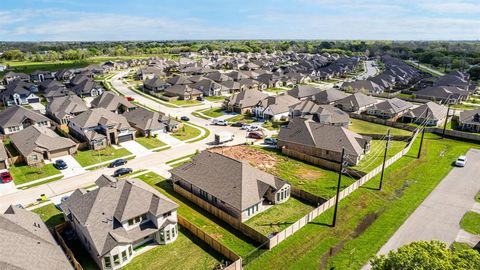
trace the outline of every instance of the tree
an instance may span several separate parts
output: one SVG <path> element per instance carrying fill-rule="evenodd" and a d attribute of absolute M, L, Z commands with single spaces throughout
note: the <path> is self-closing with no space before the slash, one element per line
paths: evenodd
<path fill-rule="evenodd" d="M 8 50 L 3 53 L 2 58 L 4 58 L 6 60 L 24 60 L 25 56 L 23 52 L 19 50 Z"/>
<path fill-rule="evenodd" d="M 390 251 L 388 255 L 382 255 L 371 260 L 372 270 L 396 270 L 398 269 L 407 270 L 461 270 L 480 269 L 480 253 L 472 249 L 457 250 L 455 251 L 448 249 L 445 243 L 438 241 L 433 241 L 429 242 L 425 241 L 420 241 L 418 242 L 413 242 L 407 245 L 401 247 L 395 251 Z"/>
<path fill-rule="evenodd" d="M 472 80 L 480 80 L 480 66 L 474 66 L 470 68 L 468 72 L 469 72 L 470 75 Z"/>

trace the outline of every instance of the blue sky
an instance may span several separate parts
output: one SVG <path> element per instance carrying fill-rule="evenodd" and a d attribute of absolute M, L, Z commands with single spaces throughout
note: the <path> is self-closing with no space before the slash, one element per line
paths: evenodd
<path fill-rule="evenodd" d="M 174 1 L 150 0 L 0 0 L 0 40 L 6 41 L 75 40 L 146 40 L 195 39 L 364 39 L 385 40 L 480 40 L 480 0 L 406 0 L 402 1 L 364 0 L 353 1 L 341 0 L 181 0 Z"/>

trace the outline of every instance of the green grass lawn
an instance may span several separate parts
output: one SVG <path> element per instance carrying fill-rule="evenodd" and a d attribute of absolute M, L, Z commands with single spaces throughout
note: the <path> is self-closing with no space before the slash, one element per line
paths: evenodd
<path fill-rule="evenodd" d="M 180 205 L 178 213 L 189 221 L 194 224 L 239 255 L 244 256 L 255 249 L 255 245 L 246 237 L 241 233 L 232 228 L 224 222 L 215 217 L 173 191 L 173 187 L 164 178 L 154 173 L 150 172 L 148 173 L 137 177 L 150 185 L 173 200 Z"/>
<path fill-rule="evenodd" d="M 132 154 L 127 150 L 123 148 L 117 149 L 111 147 L 106 148 L 101 150 L 82 150 L 77 152 L 74 156 L 81 166 L 85 167 L 86 166 L 92 165 L 126 156 Z"/>
<path fill-rule="evenodd" d="M 447 139 L 443 139 L 427 133 L 420 160 L 415 158 L 419 147 L 419 140 L 417 140 L 409 153 L 387 169 L 385 173 L 384 185 L 382 191 L 378 191 L 379 176 L 374 178 L 340 202 L 336 227 L 332 228 L 327 225 L 331 224 L 333 209 L 330 209 L 274 248 L 247 265 L 246 269 L 319 269 L 323 257 L 330 249 L 342 242 L 343 246 L 338 253 L 329 259 L 325 269 L 360 269 L 377 252 L 448 173 L 452 167 L 452 161 L 472 147 L 480 148 L 478 144 L 474 144 Z M 363 233 L 359 228 L 368 215 L 379 215 Z"/>
<path fill-rule="evenodd" d="M 254 121 L 251 117 L 244 114 L 238 114 L 238 115 L 228 118 L 227 120 L 232 123 L 239 122 L 252 123 Z"/>
<path fill-rule="evenodd" d="M 183 141 L 194 138 L 201 134 L 201 131 L 198 129 L 194 127 L 184 124 L 184 126 L 178 130 L 178 131 L 171 134 L 174 137 L 178 139 Z"/>
<path fill-rule="evenodd" d="M 201 113 L 203 114 L 210 117 L 215 118 L 225 115 L 225 111 L 221 108 L 210 108 L 212 109 L 202 110 Z"/>
<path fill-rule="evenodd" d="M 128 270 L 169 269 L 176 269 L 181 270 L 212 269 L 222 261 L 223 257 L 198 239 L 185 229 L 179 227 L 179 233 L 176 240 L 174 242 L 167 245 L 160 245 L 144 253 L 137 256 L 128 264 L 121 269 Z"/>
<path fill-rule="evenodd" d="M 35 183 L 31 184 L 27 184 L 27 185 L 20 188 L 21 189 L 25 189 L 30 188 L 41 185 L 52 182 L 59 180 L 64 178 L 64 175 L 59 175 L 61 176 L 51 178 L 45 181 Z"/>
<path fill-rule="evenodd" d="M 80 264 L 84 270 L 98 270 L 99 268 L 91 256 L 87 251 L 86 249 L 79 240 L 78 238 L 70 241 L 65 241 L 68 246 L 73 253 L 75 257 L 75 258 Z M 64 239 L 65 240 L 65 236 Z"/>
<path fill-rule="evenodd" d="M 92 62 L 86 61 L 81 61 L 63 60 L 65 61 L 60 61 L 38 62 L 31 62 L 17 61 L 5 62 L 4 64 L 8 65 L 13 68 L 15 72 L 20 72 L 29 74 L 37 70 L 51 71 L 55 71 L 68 68 L 80 68 L 85 67 Z"/>
<path fill-rule="evenodd" d="M 209 101 L 214 102 L 222 102 L 228 97 L 224 96 L 205 96 L 204 98 Z"/>
<path fill-rule="evenodd" d="M 456 104 L 451 106 L 452 109 L 467 110 L 472 110 L 480 108 L 480 105 L 474 105 L 459 103 L 461 104 Z"/>
<path fill-rule="evenodd" d="M 187 107 L 200 105 L 203 104 L 199 101 L 195 100 L 170 100 L 172 101 L 168 101 L 172 104 L 183 107 Z"/>
<path fill-rule="evenodd" d="M 387 134 L 388 129 L 390 129 L 391 133 L 391 135 L 395 135 L 408 136 L 412 134 L 410 131 L 400 129 L 391 127 L 366 121 L 351 118 L 350 121 L 349 130 L 350 130 L 357 133 L 372 134 Z"/>
<path fill-rule="evenodd" d="M 135 141 L 144 146 L 145 148 L 150 149 L 166 146 L 167 144 L 156 138 L 152 137 L 149 138 L 145 137 L 139 137 L 135 138 Z"/>
<path fill-rule="evenodd" d="M 301 218 L 314 209 L 314 207 L 291 196 L 287 201 L 281 204 L 271 206 L 270 208 L 254 216 L 244 223 L 265 235 L 267 235 L 273 232 L 279 232 L 283 230 Z"/>
<path fill-rule="evenodd" d="M 32 212 L 39 214 L 41 218 L 46 224 L 47 226 L 51 228 L 63 222 L 64 220 L 62 212 L 56 208 L 56 206 L 52 203 L 32 210 Z"/>
<path fill-rule="evenodd" d="M 261 150 L 274 154 L 278 161 L 276 167 L 266 170 L 269 172 L 287 181 L 294 186 L 301 189 L 328 200 L 335 195 L 338 179 L 338 173 L 333 171 L 327 170 L 289 157 L 282 154 L 276 149 L 265 148 Z M 341 185 L 344 189 L 354 182 L 353 178 L 343 175 Z"/>
<path fill-rule="evenodd" d="M 14 157 L 19 155 L 19 152 L 17 150 L 14 146 L 10 139 L 5 139 L 3 143 L 7 151 Z"/>
<path fill-rule="evenodd" d="M 467 249 L 471 249 L 472 248 L 469 244 L 461 242 L 454 242 L 450 245 L 450 249 L 454 251 L 459 251 Z"/>
<path fill-rule="evenodd" d="M 460 222 L 460 227 L 464 230 L 470 233 L 475 234 L 480 234 L 480 214 L 475 212 L 470 211 L 466 213 L 465 214 Z"/>
<path fill-rule="evenodd" d="M 480 203 L 480 191 L 476 194 L 475 199 L 475 201 L 479 203 Z"/>
<path fill-rule="evenodd" d="M 287 89 L 279 88 L 278 88 L 272 87 L 274 88 L 269 88 L 265 89 L 265 91 L 274 93 L 278 93 L 276 94 L 281 93 L 287 91 Z"/>
<path fill-rule="evenodd" d="M 353 167 L 353 168 L 367 173 L 375 168 L 381 164 L 382 164 L 384 155 L 385 141 L 376 140 L 372 140 L 371 145 L 371 149 L 369 153 L 364 157 L 358 165 Z M 404 149 L 408 142 L 404 141 L 395 141 L 391 140 L 389 144 L 389 148 L 387 152 L 387 159 L 393 156 Z"/>
<path fill-rule="evenodd" d="M 47 177 L 58 174 L 61 172 L 55 168 L 52 164 L 47 164 L 43 166 L 37 167 L 29 166 L 23 163 L 19 164 L 14 164 L 10 166 L 9 170 L 13 178 L 16 185 L 24 184 L 29 182 L 35 180 Z"/>

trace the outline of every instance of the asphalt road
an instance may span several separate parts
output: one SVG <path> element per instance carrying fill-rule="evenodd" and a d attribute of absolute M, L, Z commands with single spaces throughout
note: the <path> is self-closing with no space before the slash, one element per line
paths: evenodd
<path fill-rule="evenodd" d="M 466 166 L 462 168 L 453 168 L 450 172 L 437 186 L 380 250 L 377 254 L 385 254 L 413 241 L 430 240 L 439 240 L 448 244 L 454 242 L 460 230 L 459 222 L 465 213 L 471 209 L 475 205 L 474 196 L 480 189 L 480 150 L 474 149 L 470 149 L 467 154 L 468 161 Z M 362 269 L 370 269 L 368 265 Z"/>

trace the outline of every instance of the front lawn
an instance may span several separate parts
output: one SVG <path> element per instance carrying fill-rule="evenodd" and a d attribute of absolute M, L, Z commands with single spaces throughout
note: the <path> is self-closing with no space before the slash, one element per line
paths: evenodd
<path fill-rule="evenodd" d="M 390 129 L 392 135 L 408 136 L 412 135 L 412 132 L 405 130 L 387 126 L 366 121 L 351 118 L 350 120 L 350 124 L 348 129 L 354 132 L 362 134 L 387 134 L 388 129 Z"/>
<path fill-rule="evenodd" d="M 172 100 L 168 102 L 170 103 L 179 106 L 183 107 L 187 107 L 200 105 L 203 104 L 199 101 L 195 100 Z"/>
<path fill-rule="evenodd" d="M 134 140 L 146 148 L 149 149 L 159 148 L 160 147 L 168 145 L 157 138 L 153 137 L 147 138 L 149 137 L 138 137 Z"/>
<path fill-rule="evenodd" d="M 480 235 L 480 214 L 475 212 L 470 211 L 466 213 L 465 213 L 460 222 L 460 227 L 464 230 L 470 233 Z"/>
<path fill-rule="evenodd" d="M 272 206 L 268 209 L 254 216 L 245 222 L 245 224 L 253 228 L 257 231 L 265 235 L 276 232 L 280 232 L 301 218 L 314 209 L 314 207 L 295 198 L 290 197 L 286 202 Z"/>
<path fill-rule="evenodd" d="M 41 219 L 45 222 L 48 227 L 52 228 L 57 225 L 63 222 L 64 221 L 64 217 L 62 212 L 56 208 L 55 204 L 52 203 L 47 205 L 37 208 L 31 211 L 33 212 L 40 215 Z"/>
<path fill-rule="evenodd" d="M 206 96 L 203 98 L 211 102 L 222 102 L 228 97 L 224 96 Z"/>
<path fill-rule="evenodd" d="M 225 111 L 221 108 L 210 108 L 212 109 L 202 110 L 201 113 L 209 117 L 214 118 L 216 118 L 225 115 Z"/>
<path fill-rule="evenodd" d="M 131 262 L 121 269 L 128 270 L 169 269 L 187 270 L 206 269 L 214 269 L 223 259 L 223 257 L 208 246 L 185 229 L 179 226 L 179 232 L 176 240 L 172 243 L 165 245 L 160 245 L 148 251 L 133 258 Z"/>
<path fill-rule="evenodd" d="M 238 114 L 238 115 L 228 118 L 227 120 L 232 123 L 238 122 L 253 123 L 254 121 L 251 116 L 248 116 L 244 114 Z"/>
<path fill-rule="evenodd" d="M 480 203 L 480 191 L 476 194 L 475 199 L 475 201 L 479 203 Z"/>
<path fill-rule="evenodd" d="M 24 184 L 35 180 L 55 175 L 61 172 L 55 168 L 52 164 L 47 164 L 39 167 L 29 166 L 24 163 L 19 164 L 14 164 L 10 166 L 9 170 L 11 174 L 16 185 Z"/>
<path fill-rule="evenodd" d="M 172 185 L 162 177 L 152 172 L 150 172 L 137 177 L 147 183 L 160 192 L 164 194 L 181 206 L 178 208 L 178 214 L 182 216 L 186 219 L 200 228 L 205 232 L 229 248 L 240 256 L 245 256 L 255 249 L 254 243 L 240 232 L 237 231 L 224 222 L 197 206 L 174 191 Z"/>
<path fill-rule="evenodd" d="M 202 133 L 201 132 L 198 128 L 190 126 L 191 125 L 184 124 L 184 126 L 177 131 L 171 134 L 174 137 L 182 141 L 188 140 L 196 137 L 200 135 Z"/>
<path fill-rule="evenodd" d="M 480 148 L 478 144 L 457 141 L 449 139 L 441 139 L 436 135 L 426 134 L 421 158 L 417 160 L 416 155 L 419 148 L 419 138 L 414 144 L 409 153 L 391 166 L 386 169 L 384 183 L 382 191 L 377 191 L 380 176 L 374 178 L 340 202 L 337 219 L 337 225 L 334 229 L 328 225 L 332 223 L 333 208 L 328 210 L 270 251 L 264 253 L 254 261 L 247 265 L 246 269 L 318 269 L 322 266 L 326 269 L 359 269 L 369 261 L 388 240 L 452 168 L 452 161 L 472 147 Z M 329 258 L 329 250 L 335 247 L 340 251 Z M 329 261 L 325 266 L 322 261 Z"/>
<path fill-rule="evenodd" d="M 124 148 L 116 149 L 112 147 L 108 147 L 101 150 L 79 150 L 74 156 L 77 161 L 83 167 L 92 165 L 119 158 L 132 154 Z"/>

